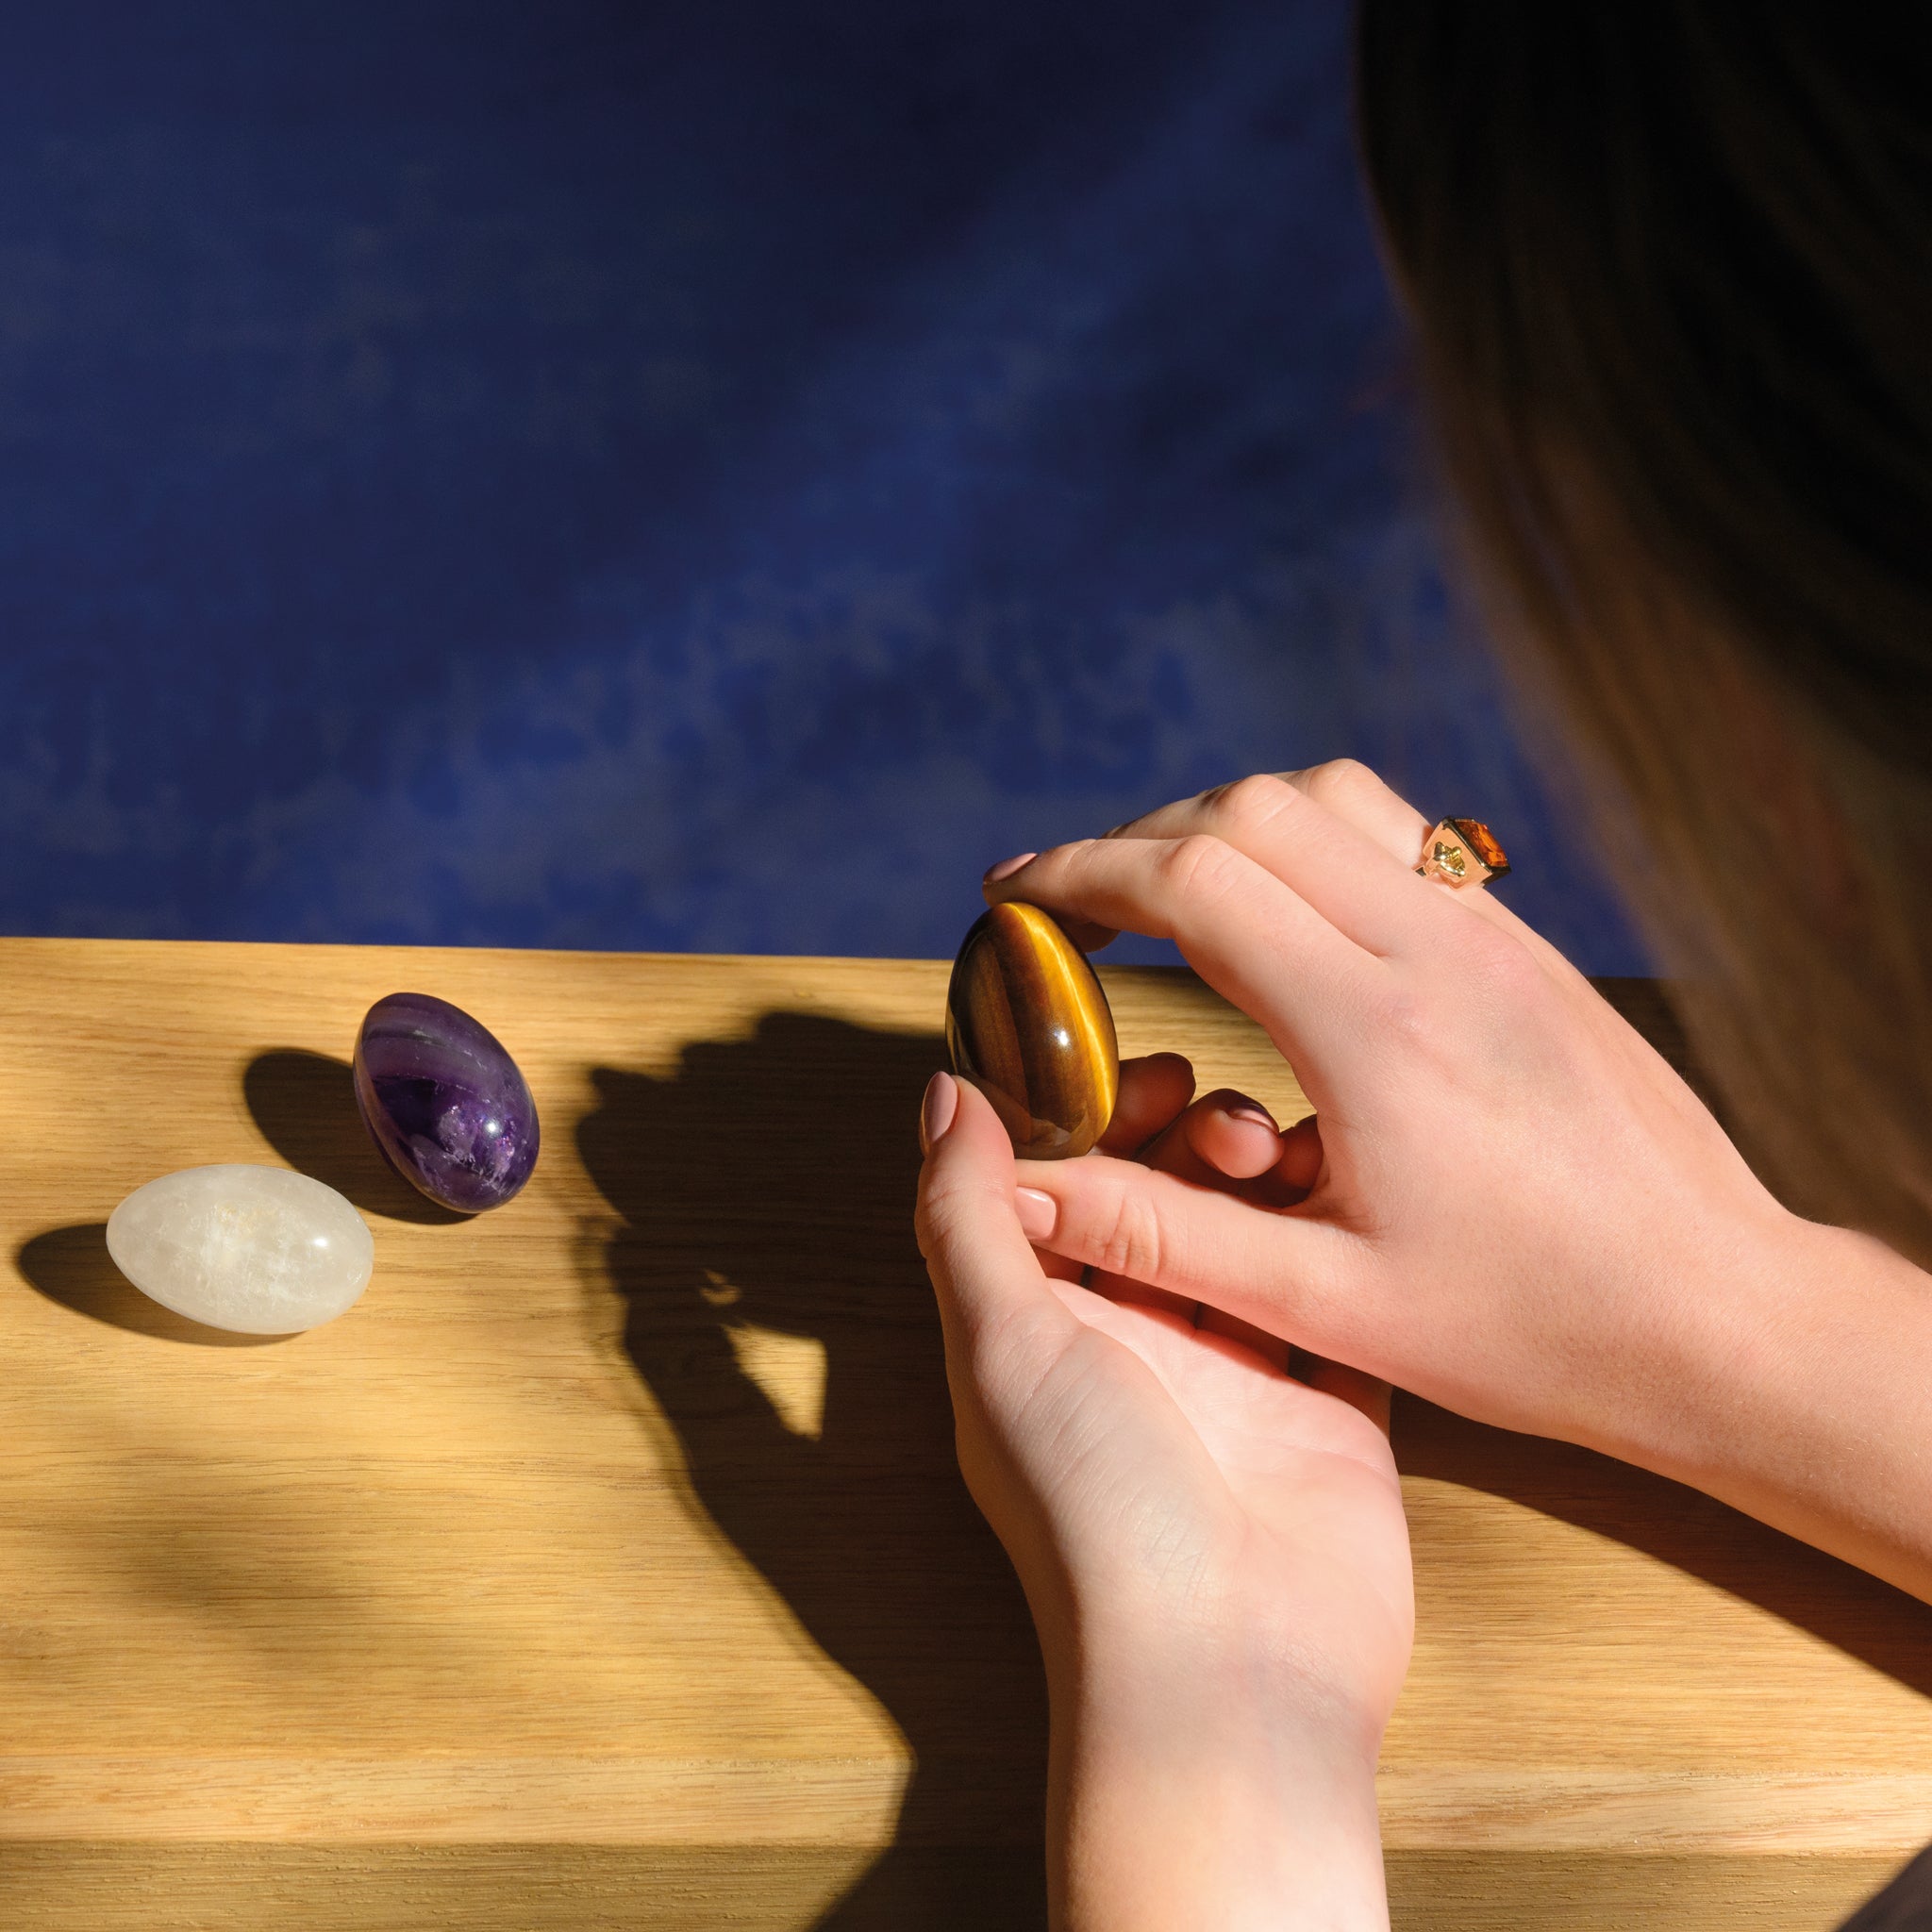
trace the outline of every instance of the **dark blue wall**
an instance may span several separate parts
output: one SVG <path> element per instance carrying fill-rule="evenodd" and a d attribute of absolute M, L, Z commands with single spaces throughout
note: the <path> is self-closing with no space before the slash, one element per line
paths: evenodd
<path fill-rule="evenodd" d="M 950 952 L 987 863 L 1232 774 L 1351 752 L 1380 763 L 1427 804 L 1489 811 L 1524 862 L 1516 902 L 1600 969 L 1635 959 L 1612 912 L 1579 880 L 1474 666 L 1451 667 L 1430 536 L 1407 476 L 1397 341 L 1352 175 L 1340 0 L 1122 0 L 1058 8 L 1034 0 L 707 0 L 705 5 L 99 2 L 10 10 L 0 75 L 0 912 L 13 931 L 913 953 Z"/>

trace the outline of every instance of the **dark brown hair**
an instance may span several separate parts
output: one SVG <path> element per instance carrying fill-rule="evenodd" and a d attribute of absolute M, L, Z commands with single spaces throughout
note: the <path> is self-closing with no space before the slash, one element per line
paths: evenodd
<path fill-rule="evenodd" d="M 1362 0 L 1357 42 L 1359 138 L 1391 268 L 1411 318 L 1435 441 L 1492 624 L 1535 701 L 1560 717 L 1649 936 L 1679 983 L 1693 1038 L 1759 1163 L 1800 1207 L 1866 1226 L 1932 1260 L 1932 51 L 1921 9 L 1777 0 Z"/>

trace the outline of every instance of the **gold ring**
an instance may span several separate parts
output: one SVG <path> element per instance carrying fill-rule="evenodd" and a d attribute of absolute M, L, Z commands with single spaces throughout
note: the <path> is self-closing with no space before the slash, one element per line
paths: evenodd
<path fill-rule="evenodd" d="M 1485 823 L 1469 818 L 1446 818 L 1438 822 L 1424 837 L 1421 860 L 1414 868 L 1419 874 L 1456 887 L 1477 885 L 1504 875 L 1510 870 L 1506 855 Z"/>

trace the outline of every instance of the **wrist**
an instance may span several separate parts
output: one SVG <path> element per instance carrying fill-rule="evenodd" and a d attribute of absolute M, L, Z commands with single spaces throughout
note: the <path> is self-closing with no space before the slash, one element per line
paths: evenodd
<path fill-rule="evenodd" d="M 1053 1729 L 1050 1829 L 1054 1851 L 1056 1924 L 1069 1932 L 1137 1932 L 1141 1925 L 1169 1932 L 1245 1932 L 1248 1927 L 1380 1928 L 1387 1924 L 1374 1784 L 1380 1719 L 1297 1670 L 1293 1658 L 1247 1634 L 1112 1634 L 1090 1626 L 1049 1667 Z"/>
<path fill-rule="evenodd" d="M 1648 1292 L 1623 1296 L 1617 1329 L 1592 1333 L 1575 1357 L 1577 1421 L 1553 1431 L 1597 1452 L 1706 1490 L 1721 1466 L 1750 1449 L 1738 1440 L 1741 1421 L 1757 1407 L 1757 1391 L 1776 1380 L 1775 1360 L 1792 1343 L 1793 1283 L 1817 1271 L 1818 1259 L 1807 1252 L 1812 1235 L 1835 1233 L 1805 1222 L 1766 1196 L 1760 1209 L 1712 1217 L 1709 1224 L 1639 1258 Z"/>
<path fill-rule="evenodd" d="M 1779 1211 L 1779 1220 L 1735 1242 L 1728 1264 L 1681 1285 L 1685 1314 L 1669 1376 L 1660 1376 L 1641 1453 L 1619 1452 L 1924 1597 L 1932 1593 L 1932 1510 L 1928 1510 L 1923 1393 L 1932 1364 L 1932 1288 L 1923 1272 L 1871 1237 Z"/>

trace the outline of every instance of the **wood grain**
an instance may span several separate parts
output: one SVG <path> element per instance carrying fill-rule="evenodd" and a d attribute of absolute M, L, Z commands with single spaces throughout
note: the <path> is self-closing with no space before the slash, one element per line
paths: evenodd
<path fill-rule="evenodd" d="M 945 964 L 6 941 L 0 1192 L 12 1267 L 0 1309 L 0 1924 L 62 1932 L 229 1928 L 856 1927 L 1037 1924 L 1043 1702 L 1024 1606 L 955 1474 L 934 1316 L 907 1225 L 917 1095 L 941 1048 Z M 1422 1639 L 1386 1753 L 1382 1801 L 1399 1925 L 1823 1927 L 1932 1833 L 1932 1617 L 1906 1598 L 1689 1492 L 1585 1454 L 1401 1404 L 1397 1434 L 1415 1542 Z M 227 1344 L 146 1303 L 112 1274 L 99 1228 L 121 1195 L 161 1171 L 218 1159 L 291 1163 L 349 1193 L 376 1233 L 377 1275 L 351 1314 L 305 1337 Z M 529 1190 L 494 1216 L 452 1223 L 387 1174 L 356 1123 L 346 1060 L 363 1009 L 397 989 L 435 991 L 477 1014 L 519 1057 L 543 1113 L 545 1154 Z M 1125 1054 L 1171 1047 L 1291 1115 L 1300 1098 L 1264 1039 L 1183 974 L 1106 974 Z"/>

